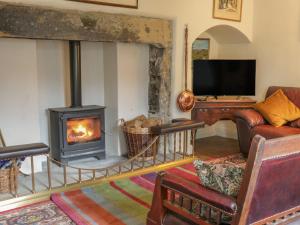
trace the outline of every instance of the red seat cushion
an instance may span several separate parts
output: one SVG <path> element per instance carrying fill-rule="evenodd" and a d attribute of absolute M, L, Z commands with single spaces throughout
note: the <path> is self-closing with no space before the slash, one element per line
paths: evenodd
<path fill-rule="evenodd" d="M 172 189 L 187 195 L 193 198 L 201 200 L 207 203 L 225 211 L 231 214 L 235 214 L 237 209 L 236 199 L 232 197 L 228 196 L 225 195 L 210 189 L 206 188 L 200 184 L 195 183 L 187 180 L 181 177 L 171 174 L 165 174 L 167 175 L 163 176 L 162 182 L 162 186 L 164 186 L 170 189 Z"/>

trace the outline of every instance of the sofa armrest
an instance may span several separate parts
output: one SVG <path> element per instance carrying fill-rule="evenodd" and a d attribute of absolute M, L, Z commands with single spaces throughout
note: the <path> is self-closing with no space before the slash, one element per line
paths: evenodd
<path fill-rule="evenodd" d="M 296 128 L 300 128 L 300 118 L 296 120 L 289 123 L 290 126 Z"/>
<path fill-rule="evenodd" d="M 262 115 L 258 112 L 252 109 L 248 109 L 246 110 L 240 110 L 235 112 L 234 115 L 235 117 L 243 120 L 247 122 L 247 123 L 251 128 L 256 126 L 266 124 L 266 123 Z"/>
<path fill-rule="evenodd" d="M 200 184 L 194 183 L 187 180 L 178 176 L 169 174 L 166 174 L 162 176 L 161 186 L 172 190 L 177 191 L 182 194 L 186 195 L 204 202 L 227 213 L 232 215 L 236 214 L 237 208 L 236 200 L 233 198 L 212 190 L 205 187 Z"/>

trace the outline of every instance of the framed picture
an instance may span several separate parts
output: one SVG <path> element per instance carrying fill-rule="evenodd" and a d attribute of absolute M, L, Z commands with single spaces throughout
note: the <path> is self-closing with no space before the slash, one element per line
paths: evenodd
<path fill-rule="evenodd" d="M 75 1 L 79 2 L 88 3 L 104 5 L 120 7 L 133 8 L 137 9 L 138 7 L 138 0 L 69 0 L 71 1 Z"/>
<path fill-rule="evenodd" d="M 1 130 L 0 131 L 0 147 L 5 147 L 6 146 L 5 143 Z"/>
<path fill-rule="evenodd" d="M 194 60 L 205 59 L 209 59 L 210 41 L 210 39 L 204 38 L 198 38 L 193 42 L 192 47 L 192 59 Z"/>
<path fill-rule="evenodd" d="M 219 19 L 231 20 L 236 21 L 241 21 L 242 7 L 242 0 L 212 0 L 214 1 L 213 10 L 213 17 Z"/>

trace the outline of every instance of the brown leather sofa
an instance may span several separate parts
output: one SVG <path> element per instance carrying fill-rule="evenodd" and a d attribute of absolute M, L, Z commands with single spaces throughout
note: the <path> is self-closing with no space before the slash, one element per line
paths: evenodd
<path fill-rule="evenodd" d="M 289 123 L 281 127 L 275 127 L 267 123 L 261 114 L 253 109 L 248 110 L 243 110 L 235 112 L 235 119 L 237 128 L 239 144 L 240 146 L 240 150 L 244 155 L 248 155 L 249 150 L 251 142 L 254 136 L 258 134 L 268 139 L 276 138 L 291 135 L 300 134 L 300 120 L 293 123 Z M 300 107 L 300 88 L 290 87 L 286 87 L 272 86 L 267 89 L 266 98 L 274 93 L 277 89 L 282 89 L 286 95 L 296 106 Z"/>

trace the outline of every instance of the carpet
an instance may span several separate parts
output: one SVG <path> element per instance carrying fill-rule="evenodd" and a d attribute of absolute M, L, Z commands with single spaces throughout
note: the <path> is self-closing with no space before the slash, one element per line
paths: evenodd
<path fill-rule="evenodd" d="M 44 201 L 46 202 L 41 202 L 36 204 L 3 212 L 0 213 L 0 225 L 75 225 L 75 223 L 56 206 L 53 202 L 49 201 Z"/>
<path fill-rule="evenodd" d="M 105 225 L 145 225 L 146 217 L 151 206 L 154 187 L 155 183 L 156 173 L 151 173 L 143 175 L 104 183 L 93 187 L 84 188 L 77 190 L 54 194 L 51 197 L 52 201 L 77 224 L 82 225 L 94 225 L 98 224 Z M 199 182 L 199 179 L 196 174 L 192 163 L 169 169 L 168 172 L 176 174 L 194 182 Z"/>

